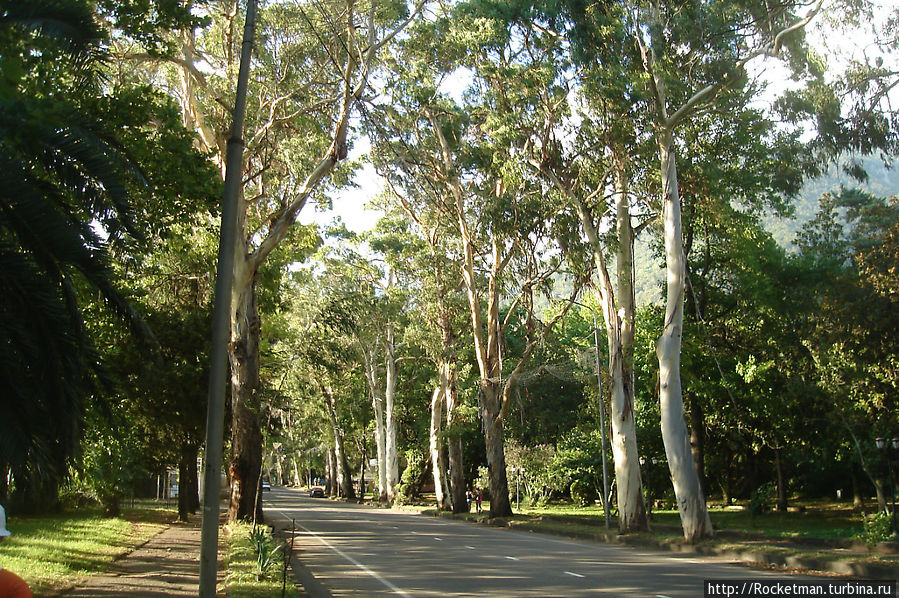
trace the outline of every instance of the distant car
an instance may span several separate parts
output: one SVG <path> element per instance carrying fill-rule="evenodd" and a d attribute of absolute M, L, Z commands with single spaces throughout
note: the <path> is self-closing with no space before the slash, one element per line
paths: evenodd
<path fill-rule="evenodd" d="M 262 483 L 261 487 L 263 491 L 270 490 L 271 490 L 271 486 L 269 482 L 267 481 L 262 481 Z"/>
<path fill-rule="evenodd" d="M 319 487 L 313 487 L 309 492 L 309 496 L 313 498 L 324 498 L 325 495 L 323 489 Z"/>

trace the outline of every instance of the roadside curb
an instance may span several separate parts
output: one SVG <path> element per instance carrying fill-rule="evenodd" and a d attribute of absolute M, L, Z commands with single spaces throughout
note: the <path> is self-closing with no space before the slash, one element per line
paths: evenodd
<path fill-rule="evenodd" d="M 747 566 L 761 566 L 814 571 L 844 576 L 863 578 L 896 579 L 899 574 L 899 568 L 888 565 L 881 565 L 849 559 L 830 559 L 806 556 L 782 554 L 776 551 L 761 549 L 756 550 L 752 549 L 742 550 L 733 548 L 702 545 L 693 545 L 678 541 L 667 541 L 636 535 L 625 535 L 610 531 L 587 532 L 547 530 L 524 522 L 510 521 L 500 518 L 477 518 L 464 514 L 458 514 L 428 510 L 420 513 L 426 515 L 477 524 L 585 540 L 638 547 L 654 550 L 723 558 Z"/>

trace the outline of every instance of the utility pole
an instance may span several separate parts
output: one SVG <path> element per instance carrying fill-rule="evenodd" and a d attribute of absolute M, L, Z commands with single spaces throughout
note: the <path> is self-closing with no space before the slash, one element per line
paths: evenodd
<path fill-rule="evenodd" d="M 254 36 L 257 4 L 256 0 L 248 0 L 233 116 L 232 134 L 227 143 L 225 176 L 216 283 L 207 414 L 206 443 L 202 517 L 199 598 L 214 598 L 216 594 L 222 455 L 223 451 L 224 406 L 228 365 L 227 347 L 230 336 L 231 312 L 231 294 L 233 283 L 235 256 L 236 226 L 242 174 L 244 142 L 243 134 L 250 63 Z"/>

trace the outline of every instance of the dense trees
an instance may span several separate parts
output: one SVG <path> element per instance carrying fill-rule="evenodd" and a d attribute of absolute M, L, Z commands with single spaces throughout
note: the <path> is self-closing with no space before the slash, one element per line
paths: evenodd
<path fill-rule="evenodd" d="M 829 71 L 807 46 L 802 32 L 827 10 L 821 3 L 756 7 L 738 3 L 470 1 L 437 6 L 346 2 L 263 2 L 251 87 L 231 342 L 231 517 L 251 517 L 259 513 L 258 485 L 265 473 L 298 482 L 325 477 L 332 495 L 361 496 L 361 479 L 370 476 L 381 501 L 404 501 L 430 481 L 439 507 L 464 511 L 466 489 L 487 484 L 492 517 L 511 515 L 510 472 L 523 481 L 528 500 L 593 500 L 600 488 L 598 401 L 609 407 L 620 530 L 647 528 L 647 498 L 666 496 L 679 508 L 688 540 L 711 534 L 705 497 L 744 498 L 771 481 L 783 509 L 791 494 L 823 492 L 826 469 L 852 473 L 886 505 L 883 466 L 869 447 L 873 435 L 896 437 L 896 318 L 897 186 L 872 194 L 849 187 L 829 189 L 793 246 L 775 241 L 765 224 L 788 218 L 804 181 L 850 150 L 847 170 L 862 181 L 860 153 L 894 158 L 897 120 L 889 101 L 895 81 L 895 42 L 878 37 L 880 53 Z M 109 461 L 111 452 L 134 456 L 134 471 L 179 462 L 184 480 L 193 480 L 200 448 L 215 226 L 211 207 L 220 187 L 241 7 L 233 1 L 159 7 L 74 1 L 1 8 L 0 155 L 8 183 L 0 193 L 0 256 L 5 294 L 2 305 L 4 412 L 0 467 L 19 499 L 40 507 L 52 503 L 71 466 L 112 512 L 130 474 Z M 368 233 L 295 224 L 309 200 L 326 206 L 352 183 L 351 149 L 356 133 L 367 135 L 368 159 L 386 183 L 384 190 L 364 189 L 384 216 Z M 771 107 L 763 107 L 755 63 L 783 57 L 798 83 Z M 558 296 L 594 304 L 603 321 L 602 378 L 592 376 L 592 317 Z M 638 306 L 635 272 L 663 270 L 664 304 Z M 657 469 L 640 469 L 641 460 L 666 464 L 673 485 Z M 184 517 L 197 505 L 191 488 L 180 507 Z"/>

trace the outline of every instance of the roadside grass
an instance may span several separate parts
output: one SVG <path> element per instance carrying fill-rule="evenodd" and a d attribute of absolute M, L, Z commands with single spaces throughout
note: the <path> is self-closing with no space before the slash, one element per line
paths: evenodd
<path fill-rule="evenodd" d="M 0 566 L 16 573 L 28 583 L 35 595 L 47 595 L 75 586 L 86 577 L 106 570 L 112 562 L 141 544 L 160 531 L 177 516 L 176 511 L 164 508 L 123 508 L 121 517 L 105 518 L 99 508 L 87 508 L 41 517 L 10 517 L 8 525 L 13 534 L 0 544 Z"/>
<path fill-rule="evenodd" d="M 251 540 L 253 525 L 246 523 L 237 523 L 226 526 L 225 540 L 227 544 L 227 574 L 225 582 L 230 598 L 281 598 L 285 572 L 284 565 L 285 544 L 272 538 L 268 527 L 261 527 L 268 534 L 263 542 L 269 551 L 280 545 L 282 547 L 275 552 L 267 570 L 260 572 L 260 562 L 257 549 Z M 299 595 L 292 581 L 292 574 L 288 569 L 287 573 L 285 597 L 295 598 Z"/>
<path fill-rule="evenodd" d="M 729 508 L 710 505 L 709 513 L 716 530 L 763 537 L 790 539 L 814 538 L 819 539 L 853 540 L 863 531 L 862 514 L 847 504 L 824 501 L 794 501 L 798 511 L 783 513 L 772 511 L 754 515 L 747 509 L 738 506 Z M 514 516 L 529 519 L 539 519 L 548 523 L 552 521 L 591 528 L 604 527 L 604 511 L 600 505 L 583 507 L 570 504 L 560 503 L 543 506 L 523 506 Z M 675 530 L 672 535 L 679 535 L 680 519 L 677 510 L 666 509 L 652 511 L 652 525 L 663 535 L 668 535 L 669 528 Z M 613 510 L 612 527 L 616 528 L 616 518 Z M 489 510 L 489 505 L 485 502 L 484 511 Z M 870 505 L 870 512 L 876 509 L 875 505 Z"/>

